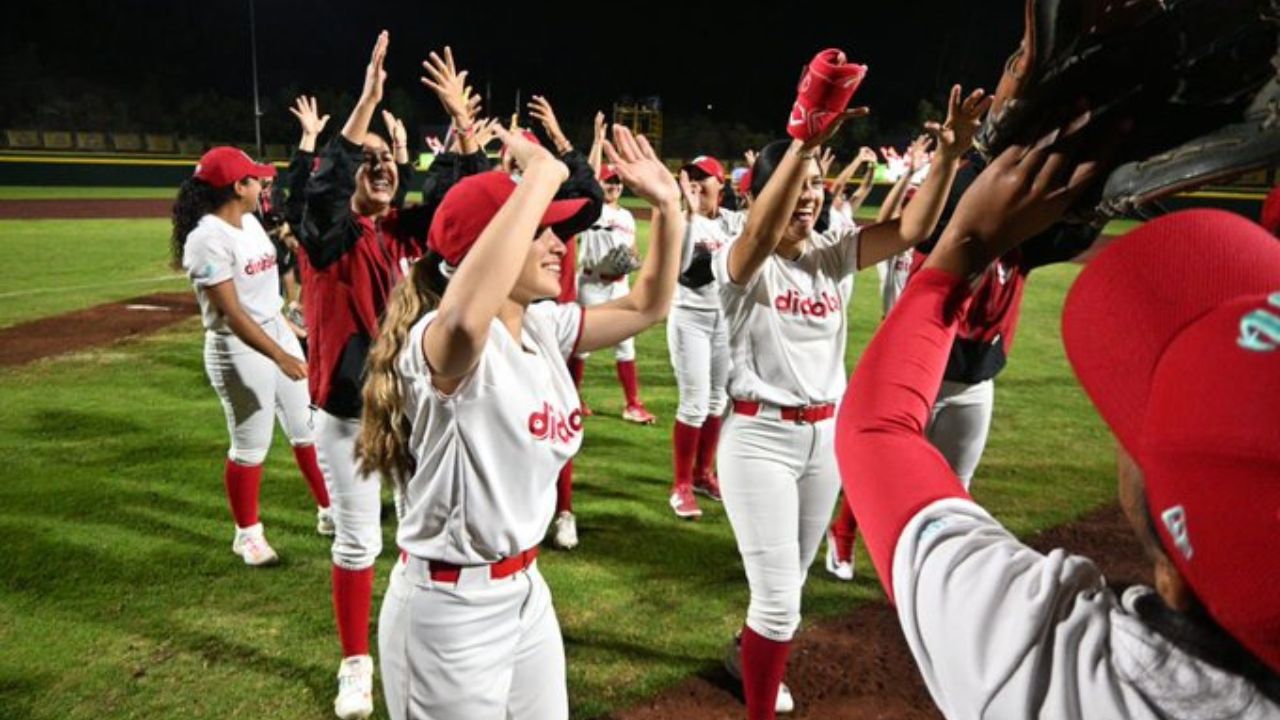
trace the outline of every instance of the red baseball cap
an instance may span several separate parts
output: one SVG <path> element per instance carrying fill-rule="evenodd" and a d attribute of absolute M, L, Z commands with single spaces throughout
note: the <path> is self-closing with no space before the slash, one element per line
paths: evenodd
<path fill-rule="evenodd" d="M 600 172 L 600 183 L 608 182 L 619 178 L 616 170 L 612 164 L 602 164 Z"/>
<path fill-rule="evenodd" d="M 194 172 L 194 177 L 216 187 L 228 186 L 247 177 L 269 178 L 276 176 L 276 168 L 269 164 L 257 164 L 242 150 L 229 146 L 219 146 L 209 150 L 200 158 Z"/>
<path fill-rule="evenodd" d="M 1268 230 L 1274 235 L 1280 235 L 1280 185 L 1271 190 L 1264 202 L 1261 214 L 1261 220 L 1262 226 Z"/>
<path fill-rule="evenodd" d="M 1063 338 L 1070 363 L 1097 409 L 1144 474 L 1148 510 L 1164 550 L 1216 622 L 1274 671 L 1280 671 L 1280 475 L 1280 241 L 1247 219 L 1219 210 L 1189 210 L 1157 219 L 1115 241 L 1086 266 L 1067 296 L 1063 319 Z"/>
<path fill-rule="evenodd" d="M 451 265 L 456 267 L 516 188 L 517 184 L 510 175 L 499 171 L 491 171 L 465 177 L 447 192 L 436 211 L 428 233 L 428 247 L 440 255 Z M 586 198 L 552 201 L 542 217 L 541 227 L 553 226 L 571 218 L 589 202 Z"/>
<path fill-rule="evenodd" d="M 722 183 L 725 181 L 725 173 L 722 165 L 716 158 L 709 156 L 698 156 L 681 168 L 687 171 L 693 169 L 698 170 L 708 176 L 714 177 Z"/>

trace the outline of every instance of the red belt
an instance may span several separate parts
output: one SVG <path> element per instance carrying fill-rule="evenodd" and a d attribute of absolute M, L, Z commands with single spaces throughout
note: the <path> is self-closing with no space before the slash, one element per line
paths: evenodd
<path fill-rule="evenodd" d="M 835 415 L 836 405 L 832 403 L 825 404 L 795 407 L 778 407 L 780 419 L 801 424 L 810 424 L 831 418 Z M 746 416 L 758 416 L 763 406 L 760 402 L 735 400 L 733 402 L 733 411 L 738 414 Z"/>
<path fill-rule="evenodd" d="M 522 571 L 531 566 L 536 559 L 540 548 L 536 545 L 530 548 L 512 556 L 488 565 L 490 578 L 495 580 L 505 578 Z M 435 582 L 452 583 L 456 584 L 459 580 L 464 566 L 435 560 L 427 560 L 430 578 Z M 407 559 L 407 554 L 402 549 L 401 554 L 402 559 Z"/>

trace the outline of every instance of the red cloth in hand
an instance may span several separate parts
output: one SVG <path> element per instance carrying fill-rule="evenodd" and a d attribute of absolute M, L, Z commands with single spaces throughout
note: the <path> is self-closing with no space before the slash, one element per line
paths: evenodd
<path fill-rule="evenodd" d="M 827 49 L 818 53 L 811 62 L 799 84 L 796 98 L 788 123 L 788 133 L 793 138 L 806 141 L 822 133 L 845 111 L 851 99 L 867 72 L 866 65 L 847 63 L 845 53 L 836 49 Z"/>

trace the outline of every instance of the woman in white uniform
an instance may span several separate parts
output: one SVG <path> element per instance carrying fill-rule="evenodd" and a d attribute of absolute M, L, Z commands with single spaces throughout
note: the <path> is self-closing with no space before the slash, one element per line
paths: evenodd
<path fill-rule="evenodd" d="M 232 549 L 250 567 L 275 563 L 279 558 L 265 538 L 258 508 L 262 467 L 272 439 L 273 419 L 278 417 L 322 515 L 328 512 L 329 500 L 313 441 L 306 365 L 300 345 L 283 317 L 275 248 L 253 213 L 257 210 L 263 179 L 275 176 L 275 167 L 256 164 L 240 149 L 225 146 L 212 149 L 201 158 L 192 177 L 183 182 L 173 208 L 173 256 L 190 277 L 198 299 L 206 332 L 204 355 L 207 375 L 222 403 L 231 440 L 224 472 L 225 486 L 236 528 Z"/>
<path fill-rule="evenodd" d="M 832 512 L 840 481 L 833 448 L 835 404 L 845 389 L 844 357 L 848 328 L 847 307 L 853 284 L 847 280 L 858 270 L 912 247 L 930 236 L 942 210 L 961 155 L 968 148 L 985 105 L 981 90 L 962 100 L 959 86 L 952 89 L 948 120 L 937 128 L 940 159 L 916 199 L 900 219 L 820 236 L 813 228 L 822 203 L 823 184 L 815 154 L 847 118 L 866 112 L 828 106 L 829 122 L 808 132 L 792 129 L 793 140 L 774 143 L 763 150 L 752 171 L 755 201 L 741 237 L 715 256 L 713 264 L 729 329 L 732 366 L 729 383 L 732 411 L 726 422 L 718 462 L 724 502 L 746 570 L 751 596 L 739 649 L 730 650 L 729 670 L 741 672 L 749 719 L 770 718 L 791 706 L 790 693 L 780 689 L 791 640 L 799 624 L 802 586 Z M 837 71 L 847 67 L 841 54 L 825 59 Z"/>
<path fill-rule="evenodd" d="M 564 361 L 575 351 L 607 348 L 659 322 L 666 315 L 679 270 L 684 223 L 678 205 L 679 189 L 645 140 L 615 126 L 614 143 L 604 147 L 622 179 L 653 206 L 653 243 L 629 296 L 593 307 L 535 301 L 556 296 L 565 245 L 547 228 L 578 210 L 585 200 L 551 201 L 569 171 L 555 156 L 519 136 L 500 129 L 500 137 L 524 172 L 518 185 L 504 173 L 485 173 L 462 180 L 446 196 L 434 217 L 428 240 L 430 251 L 395 292 L 370 359 L 360 450 L 363 466 L 394 479 L 403 489 L 403 511 L 397 536 L 402 553 L 381 611 L 379 643 L 384 691 L 392 718 L 566 718 L 568 714 L 563 645 L 547 587 L 534 560 L 554 511 L 556 471 L 579 449 L 582 427 L 579 399 Z"/>

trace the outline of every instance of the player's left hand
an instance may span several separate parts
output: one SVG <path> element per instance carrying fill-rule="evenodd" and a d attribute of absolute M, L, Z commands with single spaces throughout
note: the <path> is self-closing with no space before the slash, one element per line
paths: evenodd
<path fill-rule="evenodd" d="M 560 151 L 563 145 L 567 145 L 567 139 L 562 131 L 552 107 L 545 97 L 538 95 L 534 95 L 527 105 L 531 117 L 539 121 L 543 126 L 549 138 Z"/>
<path fill-rule="evenodd" d="M 447 45 L 443 51 L 443 57 L 433 51 L 422 64 L 427 76 L 420 76 L 420 82 L 434 92 L 457 126 L 461 128 L 470 128 L 473 121 L 473 112 L 478 110 L 478 96 L 473 98 L 466 83 L 468 71 L 457 71 L 451 49 Z"/>
<path fill-rule="evenodd" d="M 383 88 L 387 75 L 384 64 L 389 45 L 389 31 L 383 30 L 376 40 L 366 72 L 360 100 L 361 104 L 367 106 L 375 106 L 382 100 Z"/>
<path fill-rule="evenodd" d="M 613 140 L 604 139 L 603 146 L 604 152 L 627 187 L 657 208 L 678 202 L 680 189 L 671 174 L 657 156 L 649 142 L 643 135 L 633 135 L 629 128 L 616 124 L 612 128 Z"/>
<path fill-rule="evenodd" d="M 394 116 L 390 111 L 384 109 L 381 112 L 382 118 L 387 130 L 393 148 L 398 148 L 405 147 L 407 143 L 407 131 L 402 121 Z"/>
<path fill-rule="evenodd" d="M 947 117 L 943 123 L 931 122 L 925 124 L 925 130 L 937 140 L 937 152 L 945 158 L 952 159 L 959 159 L 972 147 L 974 138 L 982 122 L 983 118 L 991 106 L 993 98 L 986 96 L 984 90 L 978 88 L 962 99 L 963 90 L 958 83 L 951 90 L 949 100 Z"/>

